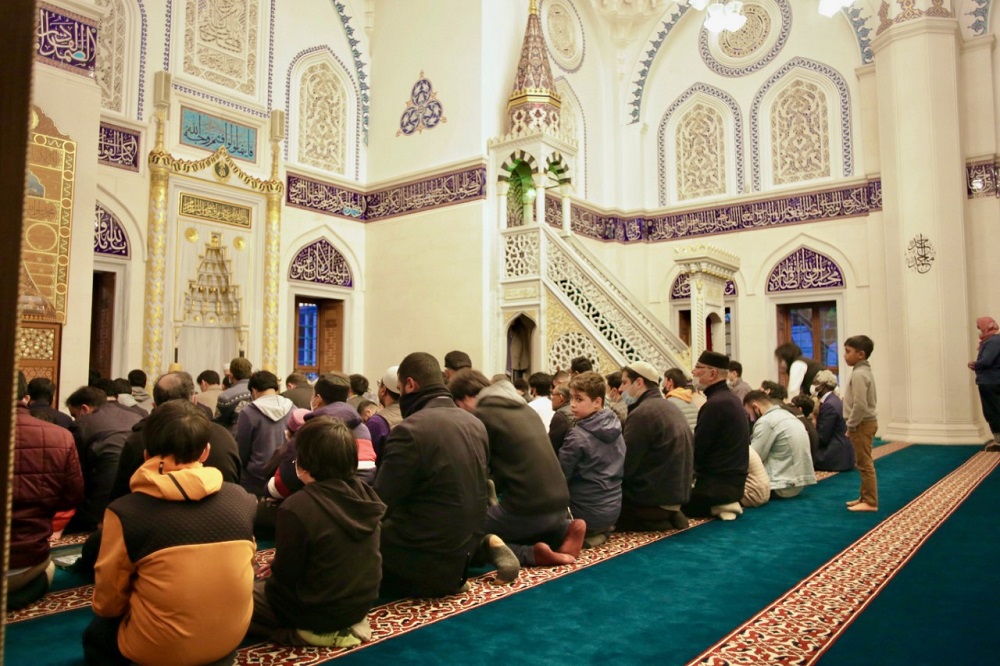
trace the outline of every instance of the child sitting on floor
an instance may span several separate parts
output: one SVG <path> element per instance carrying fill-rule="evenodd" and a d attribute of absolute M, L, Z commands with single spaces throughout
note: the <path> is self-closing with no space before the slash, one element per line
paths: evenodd
<path fill-rule="evenodd" d="M 342 421 L 322 416 L 310 419 L 297 433 L 295 470 L 305 487 L 283 501 L 277 513 L 275 556 L 270 566 L 271 578 L 255 583 L 253 616 L 250 631 L 282 644 L 349 647 L 371 638 L 366 614 L 377 597 L 381 580 L 380 523 L 386 508 L 373 489 L 357 477 L 358 448 L 352 433 Z"/>
<path fill-rule="evenodd" d="M 574 518 L 583 519 L 587 525 L 586 547 L 592 547 L 604 543 L 618 518 L 621 510 L 622 494 L 621 488 L 624 469 L 625 445 L 620 422 L 614 412 L 603 407 L 607 386 L 603 377 L 595 372 L 585 372 L 574 377 L 569 386 L 571 408 L 577 424 L 568 433 L 559 452 L 559 460 L 569 484 L 570 496 L 570 508 Z"/>

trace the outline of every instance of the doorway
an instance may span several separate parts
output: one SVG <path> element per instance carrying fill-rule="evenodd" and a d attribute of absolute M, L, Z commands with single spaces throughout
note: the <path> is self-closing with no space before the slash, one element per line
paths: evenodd
<path fill-rule="evenodd" d="M 295 301 L 296 324 L 295 335 L 295 370 L 304 374 L 314 382 L 322 373 L 343 370 L 343 331 L 344 301 L 335 299 L 321 299 L 302 296 L 296 296 Z"/>
<path fill-rule="evenodd" d="M 89 368 L 99 371 L 101 378 L 112 378 L 115 336 L 114 331 L 115 309 L 116 277 L 115 272 L 95 271 L 93 275 Z"/>
<path fill-rule="evenodd" d="M 535 323 L 529 318 L 523 314 L 516 317 L 508 327 L 507 336 L 507 350 L 506 371 L 511 380 L 526 379 L 532 373 L 532 337 L 536 327 Z"/>
<path fill-rule="evenodd" d="M 839 375 L 839 349 L 837 337 L 837 310 L 835 301 L 802 303 L 777 305 L 777 317 L 778 345 L 793 341 L 801 350 L 804 357 L 816 360 L 836 375 Z M 783 367 L 779 367 L 779 382 L 787 384 L 787 370 Z"/>

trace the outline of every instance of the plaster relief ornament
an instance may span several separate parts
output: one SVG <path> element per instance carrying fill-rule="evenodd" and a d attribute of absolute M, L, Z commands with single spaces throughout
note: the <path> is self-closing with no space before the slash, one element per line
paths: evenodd
<path fill-rule="evenodd" d="M 395 136 L 405 135 L 409 136 L 416 132 L 421 134 L 424 129 L 432 129 L 442 122 L 448 122 L 443 115 L 443 106 L 437 99 L 431 83 L 421 70 L 418 80 L 411 89 L 411 97 L 406 103 L 406 107 L 400 119 L 400 128 Z"/>
<path fill-rule="evenodd" d="M 930 271 L 933 262 L 936 256 L 936 252 L 933 247 L 929 239 L 920 233 L 909 242 L 905 256 L 907 267 L 915 271 L 920 274 L 924 274 Z"/>

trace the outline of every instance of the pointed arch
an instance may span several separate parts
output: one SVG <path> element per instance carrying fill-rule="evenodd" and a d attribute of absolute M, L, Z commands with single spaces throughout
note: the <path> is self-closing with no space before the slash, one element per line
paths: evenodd
<path fill-rule="evenodd" d="M 345 257 L 327 238 L 321 237 L 299 249 L 294 256 L 289 264 L 287 278 L 291 281 L 306 282 L 350 289 L 354 287 L 353 275 Z"/>
<path fill-rule="evenodd" d="M 130 210 L 114 195 L 102 186 L 98 184 L 96 202 L 114 215 L 129 240 L 129 255 L 131 259 L 139 259 L 145 262 L 147 250 L 144 230 Z"/>
<path fill-rule="evenodd" d="M 360 143 L 362 132 L 361 121 L 361 97 L 356 82 L 342 60 L 326 45 L 319 45 L 301 51 L 292 59 L 287 72 L 286 85 L 284 154 L 286 159 L 290 159 L 292 144 L 296 146 L 295 161 L 303 163 L 298 153 L 302 131 L 301 123 L 303 110 L 301 96 L 303 77 L 311 67 L 320 66 L 331 79 L 343 85 L 345 96 L 343 103 L 345 114 L 341 136 L 344 149 L 342 175 L 350 177 L 352 161 L 354 180 L 360 180 Z M 293 83 L 296 93 L 293 97 Z M 313 168 L 326 169 L 312 165 Z"/>
<path fill-rule="evenodd" d="M 846 178 L 853 174 L 853 149 L 850 98 L 850 94 L 846 80 L 837 70 L 822 63 L 795 56 L 767 79 L 755 95 L 750 114 L 752 185 L 754 191 L 762 190 L 763 173 L 766 169 L 769 174 L 769 184 L 773 182 L 773 168 L 770 157 L 761 158 L 770 152 L 771 106 L 786 87 L 800 81 L 822 90 L 827 100 L 832 100 L 828 112 L 829 116 L 830 177 L 837 173 Z M 834 148 L 837 144 L 837 132 L 832 129 L 839 126 L 839 151 Z M 762 115 L 767 120 L 764 124 L 761 120 Z"/>
<path fill-rule="evenodd" d="M 130 244 L 127 232 L 116 215 L 98 200 L 95 205 L 95 220 L 94 243 L 93 248 L 95 253 L 125 259 L 130 259 Z"/>
<path fill-rule="evenodd" d="M 705 83 L 696 83 L 683 92 L 667 109 L 660 121 L 657 136 L 659 206 L 666 206 L 669 202 L 678 200 L 677 186 L 671 183 L 668 174 L 668 164 L 677 164 L 674 138 L 678 135 L 678 129 L 687 112 L 694 110 L 699 104 L 716 113 L 724 125 L 719 128 L 723 133 L 719 138 L 722 144 L 717 157 L 727 166 L 730 161 L 727 157 L 732 156 L 732 167 L 724 166 L 725 179 L 720 194 L 741 192 L 744 175 L 742 115 L 739 106 L 733 97 L 723 90 Z"/>
<path fill-rule="evenodd" d="M 805 247 L 816 253 L 823 255 L 832 261 L 840 269 L 845 285 L 860 287 L 868 286 L 869 279 L 863 259 L 856 263 L 837 246 L 806 233 L 800 233 L 774 249 L 760 264 L 750 284 L 754 291 L 759 287 L 767 294 L 767 281 L 774 268 L 783 260 L 799 249 Z M 754 295 L 748 286 L 747 295 Z"/>
<path fill-rule="evenodd" d="M 843 272 L 837 263 L 829 257 L 806 246 L 801 246 L 775 264 L 768 275 L 765 285 L 766 293 L 772 293 L 821 289 L 842 288 L 846 286 Z"/>
<path fill-rule="evenodd" d="M 293 263 L 303 250 L 320 240 L 326 241 L 343 259 L 350 274 L 351 286 L 346 288 L 357 290 L 364 290 L 363 275 L 361 268 L 361 263 L 348 242 L 329 225 L 320 223 L 293 239 L 287 245 L 288 249 L 282 255 L 282 265 L 286 266 L 285 279 L 297 282 L 311 282 L 322 285 L 329 285 L 325 282 L 316 282 L 309 280 L 294 279 L 290 277 Z"/>

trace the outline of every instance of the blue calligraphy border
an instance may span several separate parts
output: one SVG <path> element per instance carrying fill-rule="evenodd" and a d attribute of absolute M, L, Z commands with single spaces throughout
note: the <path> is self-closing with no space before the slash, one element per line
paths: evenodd
<path fill-rule="evenodd" d="M 227 145 L 227 149 L 232 157 L 255 163 L 257 162 L 257 146 L 258 132 L 256 128 L 244 125 L 197 110 L 182 106 L 180 123 L 179 142 L 184 145 L 213 152 L 223 143 L 216 140 L 203 144 L 191 140 L 186 137 L 185 128 L 186 122 L 191 116 L 195 116 L 199 119 L 205 118 L 222 123 L 226 128 L 226 136 L 230 134 L 230 128 L 235 128 L 236 132 L 246 132 L 252 137 L 251 146 L 252 152 L 248 153 Z"/>

